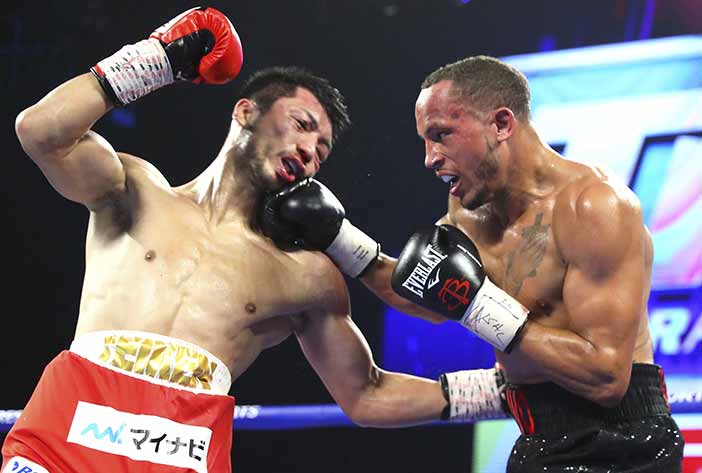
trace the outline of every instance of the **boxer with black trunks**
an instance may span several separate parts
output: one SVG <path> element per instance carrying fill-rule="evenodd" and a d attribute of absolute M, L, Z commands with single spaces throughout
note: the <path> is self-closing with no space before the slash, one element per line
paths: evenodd
<path fill-rule="evenodd" d="M 69 80 L 17 116 L 16 131 L 23 148 L 61 196 L 87 207 L 90 213 L 86 243 L 86 269 L 74 342 L 48 364 L 22 414 L 4 440 L 2 472 L 147 472 L 184 471 L 224 473 L 231 471 L 230 453 L 234 398 L 228 395 L 231 382 L 243 374 L 262 351 L 295 334 L 303 352 L 338 403 L 355 423 L 376 426 L 404 426 L 438 419 L 447 404 L 438 381 L 383 371 L 374 362 L 366 341 L 351 320 L 347 286 L 338 268 L 320 252 L 284 253 L 259 231 L 259 210 L 263 194 L 316 174 L 349 120 L 341 94 L 326 80 L 298 68 L 269 68 L 252 75 L 242 87 L 232 115 L 230 131 L 219 153 L 205 171 L 188 183 L 173 187 L 153 165 L 135 156 L 118 152 L 90 128 L 114 107 L 123 106 L 163 86 L 180 81 L 223 85 L 239 73 L 243 57 L 238 35 L 226 15 L 213 8 L 193 8 L 157 29 L 148 39 L 128 45 L 98 63 L 89 72 Z M 352 256 L 338 263 L 350 275 L 358 274 L 374 255 Z M 180 125 L 175 117 L 163 117 L 172 121 L 173 139 Z"/>
<path fill-rule="evenodd" d="M 653 253 L 652 240 L 643 222 L 639 201 L 631 190 L 601 169 L 566 160 L 541 140 L 530 120 L 530 91 L 525 75 L 497 58 L 477 55 L 440 68 L 425 78 L 415 107 L 416 129 L 425 146 L 425 165 L 449 186 L 448 211 L 437 223 L 414 234 L 397 260 L 380 252 L 361 277 L 362 282 L 387 303 L 406 313 L 436 321 L 455 320 L 495 347 L 497 362 L 503 366 L 505 383 L 499 382 L 505 401 L 522 431 L 509 460 L 508 472 L 681 472 L 683 440 L 668 407 L 663 372 L 654 362 L 647 313 Z M 351 233 L 359 241 L 369 237 L 341 217 L 322 230 L 312 224 L 311 214 L 298 211 L 319 200 L 321 183 L 310 183 L 291 192 L 283 191 L 271 206 L 280 222 L 300 226 L 298 240 L 339 260 L 347 250 L 335 244 Z M 458 376 L 454 373 L 440 377 L 447 397 L 453 401 L 470 393 L 478 400 L 483 392 L 494 393 L 494 383 L 487 389 L 477 374 Z M 453 419 L 465 413 L 452 407 L 448 413 Z"/>

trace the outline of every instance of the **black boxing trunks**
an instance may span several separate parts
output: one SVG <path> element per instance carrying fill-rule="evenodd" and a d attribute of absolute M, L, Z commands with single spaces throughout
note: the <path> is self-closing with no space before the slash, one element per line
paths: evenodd
<path fill-rule="evenodd" d="M 28 403 L 3 443 L 3 473 L 84 473 L 88 472 L 221 473 L 231 472 L 231 451 L 234 398 L 227 395 L 232 381 L 226 365 L 205 350 L 188 342 L 150 333 L 126 331 L 90 332 L 75 339 L 69 351 L 60 352 L 46 367 Z"/>
<path fill-rule="evenodd" d="M 507 473 L 538 472 L 625 473 L 681 473 L 684 441 L 676 423 L 671 416 L 662 369 L 655 364 L 633 364 L 630 385 L 618 407 L 606 408 L 578 396 L 552 383 L 528 385 L 508 385 L 506 393 L 510 409 L 522 432 L 511 453 L 507 469 Z"/>

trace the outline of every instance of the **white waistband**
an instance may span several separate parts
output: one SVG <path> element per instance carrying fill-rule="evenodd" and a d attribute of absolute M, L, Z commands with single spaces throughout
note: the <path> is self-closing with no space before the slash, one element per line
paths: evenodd
<path fill-rule="evenodd" d="M 175 338 L 149 332 L 118 330 L 88 332 L 79 336 L 72 342 L 69 350 L 95 363 L 144 380 L 201 393 L 219 394 L 227 395 L 231 386 L 231 376 L 227 367 L 223 362 L 206 350 L 192 343 Z"/>

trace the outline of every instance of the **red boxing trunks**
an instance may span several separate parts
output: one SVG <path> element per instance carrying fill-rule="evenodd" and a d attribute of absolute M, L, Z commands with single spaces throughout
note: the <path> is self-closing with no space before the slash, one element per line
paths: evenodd
<path fill-rule="evenodd" d="M 231 471 L 231 451 L 234 398 L 227 395 L 231 384 L 230 375 L 225 365 L 211 354 L 195 345 L 168 337 L 142 332 L 109 331 L 88 333 L 74 340 L 69 351 L 63 351 L 47 365 L 25 409 L 6 437 L 2 450 L 3 458 L 2 473 L 171 472 L 226 473 Z"/>

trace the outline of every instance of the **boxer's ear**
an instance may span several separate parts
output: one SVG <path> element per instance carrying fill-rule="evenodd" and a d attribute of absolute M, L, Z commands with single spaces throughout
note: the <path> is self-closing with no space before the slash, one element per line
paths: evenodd
<path fill-rule="evenodd" d="M 511 137 L 514 132 L 516 122 L 516 118 L 512 110 L 506 107 L 501 107 L 491 112 L 490 118 L 492 126 L 496 133 L 495 135 L 497 142 L 502 142 Z"/>
<path fill-rule="evenodd" d="M 251 125 L 257 119 L 260 114 L 260 110 L 256 102 L 247 98 L 243 98 L 238 100 L 234 107 L 232 118 L 237 121 L 238 124 L 244 128 Z"/>

